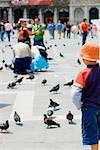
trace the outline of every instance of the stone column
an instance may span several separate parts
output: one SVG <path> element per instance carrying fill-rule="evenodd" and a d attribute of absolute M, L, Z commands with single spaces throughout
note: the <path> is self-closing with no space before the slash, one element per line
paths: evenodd
<path fill-rule="evenodd" d="M 99 20 L 100 18 L 100 5 L 98 9 L 99 13 Z"/>
<path fill-rule="evenodd" d="M 57 8 L 55 8 L 54 11 L 54 24 L 57 25 L 58 19 Z"/>
<path fill-rule="evenodd" d="M 40 7 L 39 12 L 39 17 L 42 24 L 43 22 L 43 18 L 42 13 L 42 9 Z"/>
<path fill-rule="evenodd" d="M 71 24 L 74 22 L 74 10 L 72 9 L 74 9 L 70 4 L 69 9 L 69 20 Z"/>
<path fill-rule="evenodd" d="M 89 14 L 87 6 L 85 6 L 84 9 L 84 18 L 86 18 L 89 22 Z"/>
<path fill-rule="evenodd" d="M 24 8 L 23 18 L 27 18 L 27 10 L 28 9 Z"/>
<path fill-rule="evenodd" d="M 13 23 L 13 19 L 12 8 L 10 7 L 8 11 L 8 19 L 10 23 Z"/>

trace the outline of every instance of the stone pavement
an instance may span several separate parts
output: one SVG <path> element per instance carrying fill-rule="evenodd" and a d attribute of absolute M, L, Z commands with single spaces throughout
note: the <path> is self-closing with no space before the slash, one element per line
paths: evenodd
<path fill-rule="evenodd" d="M 26 79 L 27 75 L 24 76 L 23 82 L 19 85 L 17 85 L 15 89 L 6 89 L 8 83 L 15 80 L 13 72 L 11 70 L 4 68 L 3 71 L 0 71 L 0 80 L 1 78 L 0 85 L 0 121 L 1 123 L 8 119 L 10 122 L 10 126 L 7 133 L 0 133 L 0 150 L 82 150 L 81 137 L 81 112 L 76 109 L 72 102 L 70 94 L 71 88 L 69 87 L 64 87 L 63 84 L 70 80 L 75 78 L 75 75 L 84 67 L 83 63 L 82 65 L 77 64 L 77 59 L 79 56 L 79 52 L 81 45 L 81 41 L 80 43 L 81 38 L 79 37 L 75 39 L 73 37 L 70 39 L 63 39 L 59 40 L 56 35 L 56 40 L 49 40 L 48 32 L 46 32 L 45 38 L 46 46 L 53 45 L 48 51 L 49 57 L 51 57 L 54 59 L 49 61 L 49 69 L 45 72 L 39 72 L 35 74 L 35 78 L 31 81 Z M 43 121 L 43 114 L 46 113 L 50 98 L 56 101 L 60 104 L 60 110 L 55 112 L 54 115 L 56 117 L 55 120 L 61 124 L 60 128 L 47 129 Z M 3 58 L 10 64 L 12 56 L 12 51 L 9 47 L 4 48 Z M 22 120 L 23 126 L 17 126 L 13 120 L 13 116 L 15 109 L 20 115 Z M 74 119 L 75 125 L 69 125 L 66 119 L 66 115 L 70 109 L 74 115 Z M 53 86 L 59 83 L 60 85 L 60 89 L 58 94 L 49 93 L 49 91 Z M 45 77 L 48 81 L 46 86 L 41 85 L 41 82 Z M 16 42 L 16 33 L 11 43 L 13 46 Z M 98 39 L 91 39 L 89 36 L 87 41 L 94 41 L 98 42 Z M 7 40 L 3 43 L 4 44 L 0 43 L 1 48 L 6 44 L 8 44 Z M 64 56 L 62 59 L 59 55 L 60 51 Z M 66 46 L 62 45 L 66 43 Z"/>

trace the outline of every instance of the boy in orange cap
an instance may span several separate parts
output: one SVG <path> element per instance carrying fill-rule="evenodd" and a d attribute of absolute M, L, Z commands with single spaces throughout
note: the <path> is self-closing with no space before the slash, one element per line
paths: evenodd
<path fill-rule="evenodd" d="M 81 109 L 82 113 L 82 132 L 83 146 L 90 145 L 90 150 L 99 150 L 99 146 L 100 134 L 100 67 L 98 63 L 97 64 L 97 60 L 100 60 L 99 55 L 99 48 L 98 44 L 92 43 L 88 43 L 84 45 L 83 45 L 80 52 L 80 56 L 81 56 L 84 63 L 87 67 L 78 74 L 74 82 L 72 92 L 72 96 L 73 102 L 77 108 L 77 109 Z"/>

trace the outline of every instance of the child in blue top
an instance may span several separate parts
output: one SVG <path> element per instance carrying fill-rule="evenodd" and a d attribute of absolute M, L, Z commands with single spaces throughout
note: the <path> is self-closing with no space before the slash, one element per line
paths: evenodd
<path fill-rule="evenodd" d="M 63 25 L 59 19 L 59 21 L 57 25 L 58 37 L 60 40 L 61 38 L 61 34 L 63 29 Z"/>

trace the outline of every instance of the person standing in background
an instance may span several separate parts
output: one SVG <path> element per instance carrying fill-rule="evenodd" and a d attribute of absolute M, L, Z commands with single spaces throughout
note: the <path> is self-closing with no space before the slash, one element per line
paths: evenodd
<path fill-rule="evenodd" d="M 4 26 L 5 26 L 5 31 L 7 34 L 8 40 L 10 43 L 10 35 L 13 30 L 13 27 L 11 23 L 8 22 L 10 21 L 7 21 Z"/>
<path fill-rule="evenodd" d="M 63 31 L 63 37 L 64 39 L 66 35 L 66 31 L 67 27 L 66 22 L 64 22 Z"/>
<path fill-rule="evenodd" d="M 70 40 L 71 34 L 71 26 L 69 22 L 67 24 L 67 38 L 69 38 Z"/>
<path fill-rule="evenodd" d="M 82 44 L 83 46 L 86 42 L 86 40 L 88 33 L 89 27 L 87 21 L 87 20 L 88 19 L 84 18 L 82 23 L 80 24 L 80 28 L 82 35 Z"/>
<path fill-rule="evenodd" d="M 59 20 L 57 25 L 58 37 L 60 39 L 61 39 L 61 35 L 63 28 L 63 23 L 62 25 L 61 20 Z"/>
<path fill-rule="evenodd" d="M 0 40 L 3 41 L 4 41 L 4 37 L 5 29 L 3 21 L 1 24 L 0 22 Z"/>
<path fill-rule="evenodd" d="M 36 45 L 45 47 L 45 50 L 46 48 L 44 44 L 44 40 L 43 39 L 45 27 L 44 24 L 40 24 L 40 19 L 39 18 L 35 18 L 34 23 L 35 21 L 35 25 L 33 25 L 32 32 L 34 36 L 34 45 Z"/>
<path fill-rule="evenodd" d="M 32 35 L 32 32 L 27 28 L 27 24 L 25 19 L 21 20 L 20 19 L 20 24 L 21 26 L 18 31 L 18 41 L 20 41 L 20 40 L 26 43 L 27 41 L 27 44 L 31 47 L 30 35 Z"/>
<path fill-rule="evenodd" d="M 54 39 L 54 35 L 55 27 L 54 23 L 51 21 L 50 21 L 47 27 L 48 31 L 49 29 L 50 39 Z"/>

